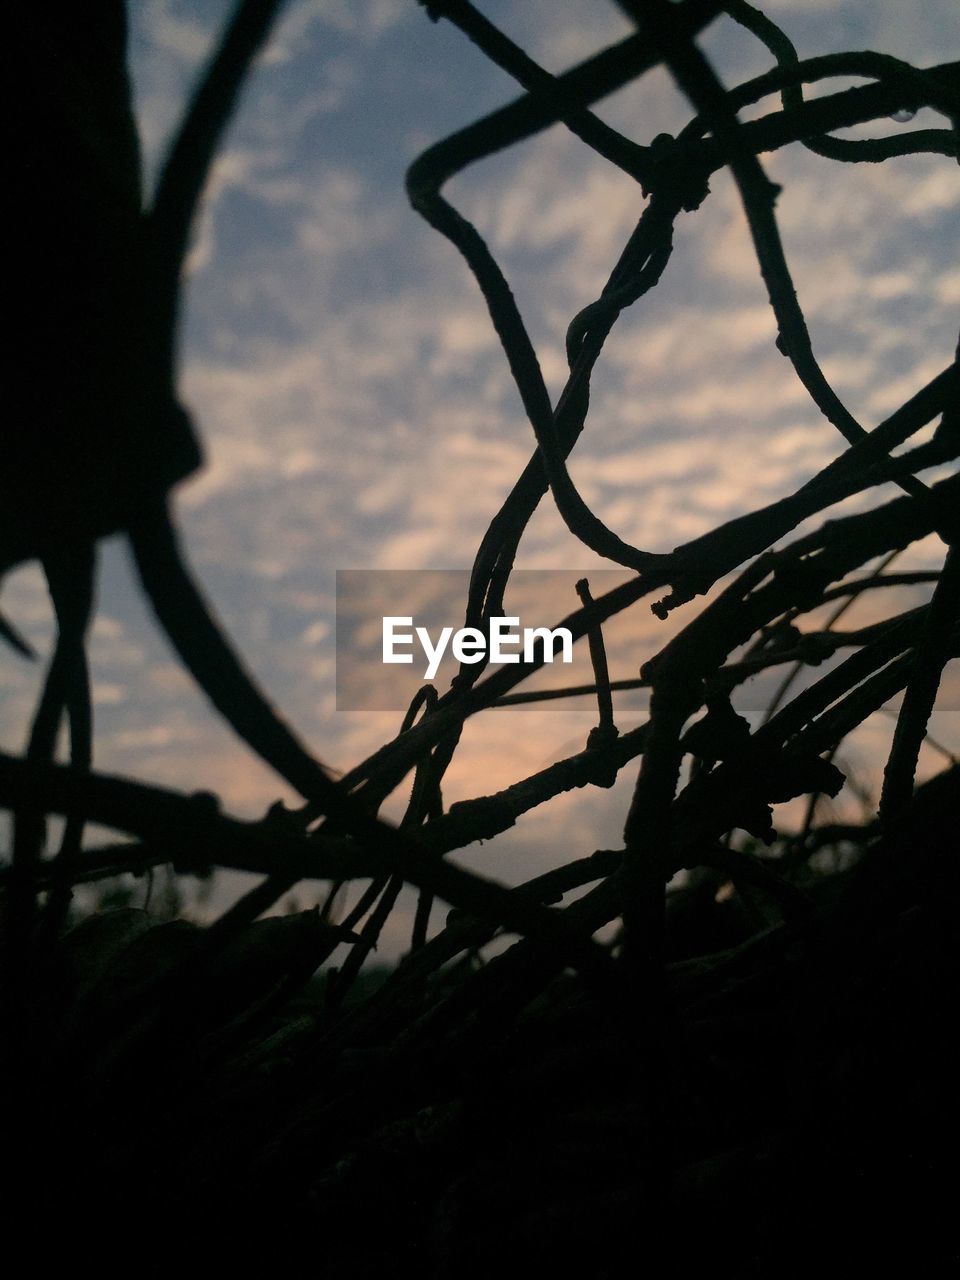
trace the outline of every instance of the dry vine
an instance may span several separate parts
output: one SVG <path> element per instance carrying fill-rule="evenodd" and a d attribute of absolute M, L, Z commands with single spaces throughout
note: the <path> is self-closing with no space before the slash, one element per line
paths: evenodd
<path fill-rule="evenodd" d="M 923 151 L 957 162 L 960 107 L 956 61 L 922 69 L 877 52 L 847 52 L 801 60 L 784 32 L 746 0 L 622 0 L 638 32 L 557 77 L 546 72 L 465 0 L 424 4 L 430 18 L 451 22 L 523 87 L 517 100 L 431 147 L 409 168 L 412 206 L 462 253 L 483 294 L 534 435 L 533 455 L 486 531 L 474 561 L 465 623 L 485 628 L 502 604 L 524 529 L 547 494 L 581 543 L 635 576 L 594 600 L 586 583 L 564 624 L 590 647 L 600 719 L 585 749 L 499 792 L 445 808 L 441 789 L 467 717 L 542 695 L 519 690 L 544 659 L 491 672 L 465 664 L 449 691 L 422 690 L 393 739 L 337 781 L 260 694 L 211 614 L 183 559 L 165 490 L 198 462 L 191 429 L 175 399 L 175 344 L 179 277 L 195 207 L 240 86 L 280 7 L 279 0 L 242 0 L 177 137 L 151 209 L 120 208 L 115 268 L 138 282 L 113 294 L 134 334 L 84 394 L 115 409 L 93 447 L 114 460 L 111 485 L 63 501 L 44 479 L 44 458 L 13 452 L 5 483 L 0 568 L 40 558 L 57 615 L 58 636 L 23 758 L 0 754 L 0 803 L 15 815 L 12 854 L 3 877 L 6 988 L 13 1035 L 32 1041 L 30 1003 L 51 979 L 49 956 L 69 910 L 72 886 L 167 864 L 186 874 L 221 866 L 260 873 L 262 881 L 223 916 L 148 964 L 130 986 L 78 1016 L 66 1040 L 123 1092 L 161 1046 L 195 1041 L 197 1012 L 187 995 L 256 965 L 257 920 L 300 880 L 366 884 L 338 925 L 323 917 L 275 922 L 264 972 L 202 1039 L 203 1053 L 252 1113 L 250 1147 L 277 1128 L 256 1185 L 262 1190 L 282 1166 L 285 1194 L 309 1142 L 323 1147 L 310 1195 L 338 1204 L 355 1171 L 352 1143 L 389 1131 L 398 1151 L 423 1147 L 416 1117 L 429 1102 L 435 1143 L 459 1123 L 445 1083 L 483 1040 L 547 997 L 559 975 L 575 969 L 645 1076 L 650 1150 L 661 1153 L 666 1025 L 756 965 L 786 966 L 799 939 L 810 939 L 812 972 L 852 958 L 897 891 L 905 904 L 931 891 L 942 871 L 935 849 L 903 869 L 904 849 L 942 837 L 956 819 L 956 765 L 915 795 L 915 771 L 945 665 L 959 653 L 958 475 L 943 469 L 960 453 L 960 387 L 954 362 L 879 425 L 859 424 L 831 388 L 814 351 L 777 228 L 777 194 L 760 157 L 799 141 L 829 162 L 872 163 Z M 778 345 L 816 406 L 847 442 L 842 454 L 792 494 L 664 554 L 629 545 L 590 510 L 566 464 L 588 422 L 590 379 L 618 317 L 656 287 L 671 260 L 675 222 L 702 206 L 713 174 L 728 168 L 737 186 L 778 332 Z M 228 817 L 212 795 L 187 795 L 98 773 L 92 766 L 92 722 L 86 660 L 98 536 L 120 527 L 129 536 L 145 593 L 188 670 L 235 731 L 305 799 L 296 812 L 277 805 L 258 823 Z M 558 122 L 640 185 L 645 207 L 600 296 L 571 320 L 567 333 L 568 382 L 554 405 L 508 281 L 481 236 L 442 192 L 455 173 Z M 608 786 L 628 767 L 638 773 L 621 849 L 590 852 L 512 890 L 448 862 L 444 855 L 507 830 L 523 815 L 573 787 Z M 876 822 L 840 830 L 816 824 L 815 795 L 836 794 L 845 780 L 832 760 L 847 735 L 902 693 Z M 693 108 L 681 133 L 637 142 L 598 119 L 591 105 L 663 63 Z M 708 592 L 713 599 L 630 680 L 610 681 L 603 648 L 602 623 L 651 599 L 658 617 Z M 730 946 L 695 945 L 698 964 L 678 963 L 669 918 L 729 881 L 740 894 L 748 923 Z M 722 14 L 743 25 L 771 51 L 776 65 L 749 82 L 727 89 L 699 49 L 696 36 Z M 358 997 L 354 987 L 405 882 L 421 891 L 410 953 L 378 992 Z M 852 632 L 834 628 L 853 599 L 906 582 L 931 584 L 930 602 Z M 833 138 L 833 131 L 924 107 L 940 112 L 946 125 L 861 142 Z M 754 728 L 734 712 L 729 699 L 748 677 L 771 667 L 786 673 L 765 721 Z M 346 940 L 346 958 L 326 977 L 322 1009 L 277 1023 L 291 996 Z M 648 723 L 618 734 L 612 692 L 642 684 L 652 690 Z M 252 1104 L 244 1070 L 276 1071 L 285 1062 L 293 1104 Z M 932 533 L 946 548 L 939 573 L 898 573 L 896 555 Z M 904 493 L 796 535 L 798 525 L 893 480 Z M 809 858 L 825 844 L 855 850 L 857 875 L 833 879 L 812 873 Z M 782 840 L 772 829 L 771 805 L 811 796 L 804 829 Z M 381 805 L 413 772 L 413 791 L 399 827 L 380 818 Z M 860 77 L 868 83 L 805 101 L 802 88 L 830 77 Z M 84 848 L 83 828 L 92 821 L 134 839 Z M 796 675 L 844 649 L 851 653 L 796 693 Z M 122 444 L 123 432 L 145 417 L 152 443 L 138 451 Z M 67 819 L 59 850 L 44 848 L 45 815 Z M 488 941 L 509 934 L 520 939 L 487 964 L 476 959 Z M 736 112 L 776 94 L 781 104 L 745 124 Z M 53 760 L 60 719 L 69 723 L 70 762 Z M 804 618 L 832 601 L 838 606 L 822 628 L 803 630 Z M 428 934 L 433 899 L 454 907 L 440 931 Z M 57 406 L 89 425 L 90 403 Z M 372 1053 L 353 1078 L 342 1055 Z M 688 889 L 668 897 L 667 884 L 686 868 Z M 32 484 L 40 493 L 29 514 L 17 494 Z M 623 925 L 612 945 L 595 938 L 612 921 Z M 5 639 L 23 647 L 11 620 L 2 620 Z M 756 838 L 740 849 L 729 842 L 733 830 Z M 901 448 L 940 418 L 928 441 Z M 328 1095 L 318 1101 L 308 1085 L 320 1078 Z"/>

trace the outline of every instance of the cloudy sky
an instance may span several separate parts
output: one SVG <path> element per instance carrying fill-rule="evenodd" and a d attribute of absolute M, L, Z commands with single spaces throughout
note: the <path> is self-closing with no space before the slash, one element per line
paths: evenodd
<path fill-rule="evenodd" d="M 189 259 L 181 387 L 205 443 L 206 469 L 180 489 L 176 502 L 190 556 L 228 630 L 275 701 L 325 761 L 346 769 L 396 730 L 396 714 L 336 711 L 333 596 L 336 569 L 467 568 L 488 521 L 530 455 L 533 441 L 478 291 L 454 250 L 407 207 L 403 172 L 425 146 L 516 96 L 516 88 L 448 23 L 431 23 L 415 0 L 289 0 L 272 44 L 258 62 L 213 174 Z M 596 374 L 588 428 L 570 464 L 579 490 L 609 525 L 633 544 L 660 551 L 792 489 L 838 453 L 841 439 L 812 406 L 774 345 L 775 330 L 732 184 L 719 174 L 701 211 L 680 217 L 674 256 L 659 288 L 618 323 Z M 779 220 L 817 353 L 840 395 L 863 424 L 873 426 L 950 361 L 960 313 L 960 169 L 942 156 L 907 157 L 876 165 L 839 166 L 792 145 L 765 162 L 780 184 Z M 476 167 L 450 184 L 449 195 L 485 236 L 514 286 L 553 395 L 563 386 L 563 334 L 572 315 L 597 296 L 643 206 L 636 186 L 559 127 Z M 104 547 L 101 608 L 93 639 L 98 765 L 189 789 L 212 787 L 234 812 L 255 815 L 286 790 L 206 710 L 138 601 L 121 544 Z M 133 0 L 131 61 L 148 183 L 229 6 L 222 0 Z M 958 56 L 960 16 L 954 0 L 908 7 L 890 0 L 777 0 L 767 6 L 806 56 L 848 48 L 884 50 L 922 65 Z M 594 717 L 587 704 L 566 711 L 494 710 L 470 727 L 447 787 L 449 800 L 494 789 L 580 746 Z M 506 880 L 617 840 L 633 778 L 612 793 L 564 798 L 468 859 Z M 559 71 L 630 30 L 613 5 L 594 0 L 486 0 L 480 7 L 550 70 Z M 690 114 L 664 73 L 655 72 L 597 108 L 606 119 L 640 142 L 683 125 Z M 530 568 L 596 568 L 545 501 L 523 543 L 518 564 Z M 728 83 L 765 70 L 771 59 L 750 35 L 724 19 L 701 42 Z M 4 654 L 0 732 L 5 749 L 21 747 L 39 672 Z M 39 646 L 50 636 L 49 610 L 38 574 L 25 568 L 5 583 L 5 610 Z M 616 676 L 630 676 L 661 640 L 660 626 L 642 605 L 617 650 Z M 876 716 L 849 750 L 868 781 L 890 724 Z M 937 713 L 936 734 L 957 743 L 957 714 Z M 622 729 L 642 717 L 642 699 L 623 702 Z M 886 123 L 886 131 L 941 123 L 926 111 L 908 124 Z M 937 556 L 934 545 L 917 548 L 911 563 Z"/>

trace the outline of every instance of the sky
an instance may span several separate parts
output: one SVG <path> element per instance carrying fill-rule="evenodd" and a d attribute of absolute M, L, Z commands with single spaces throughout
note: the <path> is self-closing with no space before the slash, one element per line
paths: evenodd
<path fill-rule="evenodd" d="M 531 454 L 534 441 L 478 290 L 455 251 L 408 207 L 404 171 L 426 146 L 516 96 L 516 88 L 447 22 L 431 23 L 415 0 L 289 0 L 271 43 L 258 60 L 209 181 L 186 268 L 180 390 L 202 437 L 207 464 L 175 497 L 188 555 L 226 628 L 273 700 L 325 763 L 345 770 L 397 731 L 398 713 L 336 710 L 334 584 L 337 569 L 468 569 L 487 523 Z M 843 441 L 819 415 L 774 345 L 775 329 L 732 182 L 718 174 L 702 209 L 678 221 L 675 252 L 659 287 L 619 321 L 595 374 L 588 427 L 570 462 L 578 489 L 609 526 L 635 545 L 661 551 L 793 489 L 839 453 Z M 880 165 L 837 165 L 791 145 L 764 162 L 782 188 L 777 215 L 817 354 L 843 400 L 864 425 L 874 426 L 951 360 L 960 310 L 960 169 L 942 156 L 903 157 Z M 597 294 L 643 207 L 638 187 L 558 126 L 453 180 L 447 193 L 483 234 L 509 277 L 554 397 L 563 385 L 565 326 Z M 98 767 L 183 788 L 217 790 L 230 812 L 255 817 L 288 791 L 206 708 L 138 599 L 121 539 L 103 545 L 100 608 L 92 640 Z M 139 0 L 131 5 L 130 64 L 148 188 L 195 80 L 231 7 L 222 0 Z M 907 7 L 892 0 L 776 0 L 766 6 L 805 55 L 854 48 L 881 49 L 923 65 L 958 56 L 960 15 L 954 0 Z M 582 746 L 596 712 L 585 702 L 563 710 L 494 710 L 470 725 L 445 789 L 449 801 L 496 789 Z M 567 795 L 462 860 L 508 883 L 618 840 L 634 776 L 629 768 L 614 791 Z M 489 1 L 478 6 L 551 71 L 560 71 L 631 29 L 613 4 L 567 0 Z M 690 110 L 660 70 L 597 106 L 598 114 L 640 142 L 683 126 Z M 518 565 L 538 569 L 597 569 L 599 560 L 576 543 L 546 500 L 521 546 Z M 21 749 L 41 671 L 5 653 L 0 668 L 0 745 Z M 766 70 L 771 58 L 750 35 L 724 18 L 700 42 L 728 84 Z M 49 607 L 38 571 L 27 566 L 4 583 L 4 610 L 42 651 L 52 633 Z M 643 605 L 611 643 L 612 675 L 631 677 L 667 634 Z M 850 764 L 870 789 L 892 723 L 876 715 L 849 746 Z M 954 672 L 934 735 L 956 748 L 960 737 Z M 641 695 L 618 702 L 623 730 L 643 718 Z M 912 551 L 903 564 L 937 563 L 932 539 Z M 905 124 L 886 122 L 883 132 L 943 123 L 927 111 Z M 924 750 L 922 771 L 938 767 L 936 752 Z"/>

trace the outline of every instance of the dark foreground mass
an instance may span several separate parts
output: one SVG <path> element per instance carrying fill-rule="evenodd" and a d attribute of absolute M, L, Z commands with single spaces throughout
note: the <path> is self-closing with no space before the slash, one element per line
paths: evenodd
<path fill-rule="evenodd" d="M 870 844 L 852 867 L 828 875 L 795 870 L 798 897 L 789 921 L 757 933 L 748 898 L 716 892 L 724 877 L 701 877 L 669 899 L 665 991 L 639 1004 L 618 978 L 589 987 L 568 972 L 528 1000 L 543 972 L 544 953 L 531 945 L 423 981 L 401 969 L 338 1012 L 309 974 L 326 928 L 312 912 L 259 922 L 218 955 L 204 954 L 196 927 L 123 909 L 88 917 L 46 952 L 28 982 L 6 974 L 7 1238 L 40 1250 L 48 1265 L 69 1266 L 93 1250 L 100 1274 L 158 1274 L 200 1259 L 243 1274 L 261 1264 L 361 1278 L 397 1268 L 437 1277 L 560 1271 L 600 1277 L 650 1265 L 654 1274 L 686 1274 L 719 1266 L 762 1277 L 814 1266 L 824 1274 L 893 1262 L 919 1274 L 945 1274 L 958 1253 L 954 1229 L 956 1140 L 957 774 L 955 767 L 924 788 L 895 832 Z"/>

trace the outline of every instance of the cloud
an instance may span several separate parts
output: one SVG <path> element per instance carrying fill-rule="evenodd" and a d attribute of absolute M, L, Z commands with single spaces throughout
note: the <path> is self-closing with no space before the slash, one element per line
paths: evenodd
<path fill-rule="evenodd" d="M 287 30 L 280 30 L 280 40 L 306 34 L 309 23 L 316 22 L 362 40 L 379 37 L 404 20 L 408 15 L 409 7 L 404 0 L 315 0 L 302 6 L 303 16 L 290 16 Z"/>
<path fill-rule="evenodd" d="M 445 24 L 433 28 L 408 0 L 289 4 L 269 53 L 259 62 L 209 182 L 189 261 L 181 388 L 206 442 L 208 467 L 177 494 L 187 547 L 217 611 L 269 694 L 325 760 L 345 769 L 397 732 L 397 714 L 334 712 L 334 569 L 468 567 L 485 528 L 535 448 L 532 434 L 481 296 L 456 252 L 408 209 L 401 178 L 421 142 L 434 140 L 516 91 Z M 734 183 L 718 174 L 700 211 L 681 216 L 663 283 L 621 316 L 594 374 L 589 421 L 569 463 L 576 483 L 607 524 L 636 545 L 662 551 L 798 486 L 844 447 L 775 347 L 776 327 Z M 946 364 L 956 340 L 956 166 L 939 157 L 906 158 L 881 165 L 838 166 L 792 146 L 763 161 L 783 190 L 777 208 L 785 248 L 822 367 L 865 425 L 874 425 Z M 559 127 L 456 178 L 449 193 L 501 259 L 555 397 L 565 381 L 564 330 L 575 312 L 598 296 L 644 205 L 638 187 Z M 117 545 L 105 549 L 101 615 L 93 636 L 99 764 L 184 789 L 216 789 L 229 807 L 253 817 L 287 789 L 216 719 L 157 633 Z M 152 0 L 132 8 L 134 73 L 149 169 L 158 158 L 229 7 Z M 494 711 L 471 723 L 447 780 L 447 801 L 506 785 L 584 740 L 595 713 L 588 701 L 566 712 Z M 617 839 L 633 781 L 631 769 L 614 794 L 575 792 L 465 859 L 509 881 Z M 951 13 L 939 2 L 905 24 L 900 6 L 805 5 L 774 3 L 805 53 L 857 40 L 923 60 L 944 55 L 929 33 Z M 630 29 L 612 8 L 588 25 L 580 5 L 535 3 L 509 12 L 509 31 L 556 71 Z M 603 117 L 641 141 L 686 122 L 690 110 L 662 70 L 597 107 Z M 525 567 L 589 567 L 598 561 L 569 534 L 547 496 L 531 523 L 517 562 Z M 612 668 L 631 675 L 698 606 L 659 624 L 644 601 L 609 632 Z M 25 569 L 4 581 L 4 611 L 43 648 L 53 627 L 41 574 Z M 20 748 L 41 671 L 4 658 L 3 742 Z M 731 80 L 769 64 L 769 56 L 733 24 L 720 19 L 704 41 Z M 858 769 L 875 769 L 891 727 L 879 717 L 851 746 Z M 904 555 L 903 564 L 935 563 L 943 550 L 933 539 Z M 625 726 L 643 715 L 638 701 L 626 703 Z M 940 732 L 957 738 L 948 715 Z M 403 946 L 399 924 L 388 945 Z"/>

